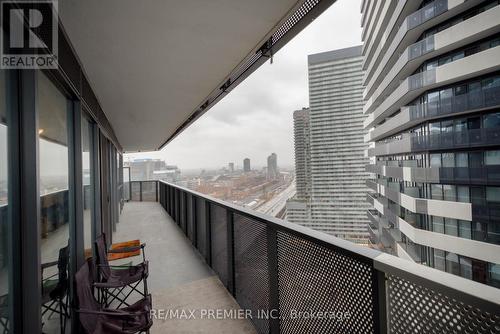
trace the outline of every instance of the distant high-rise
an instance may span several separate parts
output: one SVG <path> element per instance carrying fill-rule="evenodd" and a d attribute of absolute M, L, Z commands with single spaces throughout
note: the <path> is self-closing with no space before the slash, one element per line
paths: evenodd
<path fill-rule="evenodd" d="M 365 127 L 369 132 L 366 139 L 371 143 L 368 152 L 371 162 L 366 169 L 374 175 L 367 185 L 373 190 L 367 198 L 373 208 L 368 211 L 370 239 L 374 246 L 398 256 L 489 285 L 500 287 L 500 144 L 500 1 L 383 1 L 365 0 L 364 12 L 366 19 L 363 24 L 364 48 L 364 101 Z"/>
<path fill-rule="evenodd" d="M 244 172 L 250 172 L 251 170 L 250 159 L 248 158 L 246 158 L 243 160 Z"/>
<path fill-rule="evenodd" d="M 295 160 L 296 188 L 296 198 L 301 199 L 309 199 L 310 195 L 311 176 L 310 171 L 310 139 L 309 141 L 310 133 L 310 117 L 308 108 L 303 108 L 305 109 L 295 111 L 293 116 L 294 120 L 294 138 Z"/>
<path fill-rule="evenodd" d="M 366 181 L 368 174 L 364 169 L 369 160 L 365 156 L 366 145 L 364 138 L 362 105 L 362 65 L 361 46 L 357 46 L 308 56 L 310 110 L 294 112 L 294 124 L 297 188 L 297 195 L 287 206 L 287 219 L 318 230 L 358 243 L 364 244 L 368 242 L 367 218 L 364 212 L 368 207 L 366 203 Z M 309 218 L 300 222 L 301 217 Z"/>
<path fill-rule="evenodd" d="M 167 165 L 163 160 L 157 159 L 135 159 L 135 160 L 126 162 L 124 163 L 125 167 L 130 167 L 130 180 L 133 181 L 161 180 L 172 182 L 177 182 L 180 178 L 181 173 L 178 167 L 173 165 Z"/>
<path fill-rule="evenodd" d="M 276 153 L 272 153 L 267 159 L 267 173 L 268 179 L 273 180 L 277 179 L 279 177 L 279 173 L 277 163 L 277 155 Z"/>
<path fill-rule="evenodd" d="M 286 204 L 286 220 L 293 223 L 304 224 L 310 222 L 310 209 L 309 211 L 311 178 L 310 169 L 310 117 L 308 107 L 301 110 L 296 110 L 293 115 L 294 123 L 294 138 L 295 160 L 295 172 L 296 194 L 293 198 L 289 199 Z"/>
<path fill-rule="evenodd" d="M 235 163 L 232 162 L 228 163 L 228 168 L 230 173 L 233 173 L 234 171 L 234 164 Z"/>

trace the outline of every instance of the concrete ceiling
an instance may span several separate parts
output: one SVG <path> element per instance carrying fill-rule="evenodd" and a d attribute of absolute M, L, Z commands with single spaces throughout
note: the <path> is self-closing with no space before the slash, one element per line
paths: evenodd
<path fill-rule="evenodd" d="M 59 10 L 63 25 L 80 59 L 102 107 L 114 130 L 125 152 L 157 150 L 193 112 L 213 90 L 217 89 L 234 68 L 249 54 L 258 49 L 276 26 L 302 1 L 291 0 L 118 0 L 65 0 L 59 2 Z"/>

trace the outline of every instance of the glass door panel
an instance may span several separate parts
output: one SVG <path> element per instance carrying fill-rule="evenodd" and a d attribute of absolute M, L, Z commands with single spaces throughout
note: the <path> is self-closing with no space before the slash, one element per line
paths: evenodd
<path fill-rule="evenodd" d="M 53 290 L 58 289 L 67 290 L 68 282 L 68 274 L 70 227 L 69 196 L 69 177 L 68 120 L 69 104 L 67 99 L 43 73 L 39 72 L 37 85 L 38 89 L 39 135 L 39 166 L 40 170 L 41 234 L 41 246 L 42 280 L 41 284 L 42 298 L 42 320 L 44 333 L 61 333 L 60 320 L 61 314 L 53 314 L 47 307 L 55 300 Z M 63 291 L 62 303 L 66 303 L 67 291 Z M 58 300 L 52 308 L 59 309 Z"/>

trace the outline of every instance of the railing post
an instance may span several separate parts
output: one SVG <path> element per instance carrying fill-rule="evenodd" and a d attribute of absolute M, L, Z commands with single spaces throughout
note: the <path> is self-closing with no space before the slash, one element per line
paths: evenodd
<path fill-rule="evenodd" d="M 280 323 L 279 319 L 280 315 L 279 302 L 278 261 L 277 248 L 277 230 L 269 225 L 267 227 L 267 251 L 268 263 L 269 285 L 269 312 L 270 334 L 280 334 Z"/>
<path fill-rule="evenodd" d="M 184 225 L 183 230 L 185 235 L 188 236 L 188 196 L 187 192 L 183 192 L 182 200 L 183 202 L 184 214 L 183 212 L 184 220 Z"/>
<path fill-rule="evenodd" d="M 207 262 L 210 267 L 212 266 L 212 254 L 211 233 L 211 225 L 210 208 L 210 204 L 209 202 L 205 200 L 205 209 L 206 221 L 205 219 L 206 225 L 206 238 Z"/>
<path fill-rule="evenodd" d="M 195 248 L 198 249 L 198 241 L 197 222 L 197 198 L 193 193 L 192 196 L 192 215 L 193 227 L 192 225 L 193 231 L 192 230 L 193 236 L 193 241 L 192 241 Z"/>
<path fill-rule="evenodd" d="M 158 181 L 155 181 L 155 188 L 156 202 L 158 202 Z"/>
<path fill-rule="evenodd" d="M 230 210 L 226 209 L 227 216 L 226 220 L 227 224 L 227 260 L 228 264 L 227 268 L 228 276 L 228 289 L 231 294 L 235 297 L 235 273 L 234 250 L 234 213 Z"/>
<path fill-rule="evenodd" d="M 387 295 L 386 290 L 386 280 L 385 273 L 374 268 L 373 279 L 372 284 L 374 303 L 374 315 L 375 333 L 381 334 L 388 333 L 387 307 L 386 298 Z"/>
<path fill-rule="evenodd" d="M 139 181 L 139 195 L 141 203 L 143 201 L 142 190 L 142 181 Z"/>

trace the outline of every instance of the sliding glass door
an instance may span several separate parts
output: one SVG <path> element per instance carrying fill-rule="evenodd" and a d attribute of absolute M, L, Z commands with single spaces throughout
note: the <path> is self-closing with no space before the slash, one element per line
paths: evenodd
<path fill-rule="evenodd" d="M 95 154 L 94 135 L 95 127 L 95 123 L 82 112 L 81 125 L 82 166 L 82 179 L 83 201 L 82 205 L 83 211 L 83 242 L 85 259 L 93 255 L 92 248 L 95 235 L 95 219 L 96 215 L 95 210 L 95 203 L 96 189 L 95 191 L 96 178 L 94 166 L 96 157 Z"/>
<path fill-rule="evenodd" d="M 71 219 L 70 206 L 69 162 L 70 156 L 69 139 L 71 135 L 71 127 L 68 120 L 70 112 L 73 112 L 71 103 L 67 98 L 43 73 L 39 72 L 37 78 L 38 104 L 39 167 L 40 201 L 41 212 L 40 227 L 41 286 L 42 312 L 43 333 L 61 333 L 61 327 L 67 319 L 68 292 L 69 282 L 68 273 L 69 263 Z"/>

